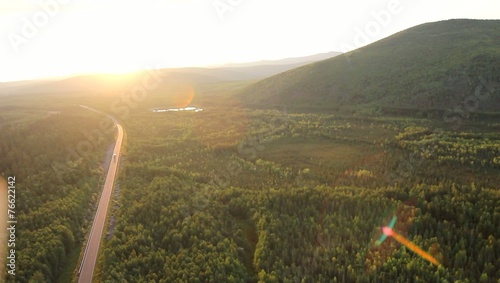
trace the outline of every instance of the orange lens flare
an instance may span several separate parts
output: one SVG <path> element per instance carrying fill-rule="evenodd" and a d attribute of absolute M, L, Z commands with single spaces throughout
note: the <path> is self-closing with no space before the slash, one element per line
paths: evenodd
<path fill-rule="evenodd" d="M 178 108 L 183 108 L 189 106 L 193 99 L 195 95 L 195 91 L 194 87 L 188 84 L 181 84 L 174 87 L 171 93 L 171 98 L 170 96 L 171 104 L 174 106 Z"/>
<path fill-rule="evenodd" d="M 421 256 L 435 265 L 438 266 L 440 265 L 439 261 L 429 254 L 411 242 L 401 235 L 399 234 L 389 227 L 386 226 L 382 228 L 384 234 L 392 237 L 402 244 L 404 245 L 417 254 Z"/>

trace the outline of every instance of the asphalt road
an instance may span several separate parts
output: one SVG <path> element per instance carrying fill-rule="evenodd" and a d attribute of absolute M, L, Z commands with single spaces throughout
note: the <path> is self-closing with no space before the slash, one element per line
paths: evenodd
<path fill-rule="evenodd" d="M 98 257 L 101 240 L 105 226 L 106 217 L 115 179 L 118 169 L 118 163 L 123 137 L 123 127 L 113 119 L 115 122 L 118 129 L 118 137 L 113 152 L 113 156 L 110 164 L 102 193 L 100 199 L 86 247 L 81 266 L 79 270 L 79 276 L 78 283 L 85 283 L 92 282 L 95 267 Z M 114 155 L 116 155 L 116 160 L 114 156 Z"/>

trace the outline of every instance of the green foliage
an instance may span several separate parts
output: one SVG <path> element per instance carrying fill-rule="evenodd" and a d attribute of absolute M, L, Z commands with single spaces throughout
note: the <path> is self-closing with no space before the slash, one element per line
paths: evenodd
<path fill-rule="evenodd" d="M 454 164 L 444 168 L 437 158 L 427 158 L 419 153 L 428 148 L 412 143 L 432 138 L 436 145 L 447 140 L 456 148 L 469 143 L 495 150 L 498 135 L 485 126 L 480 131 L 455 134 L 434 129 L 427 120 L 367 118 L 349 118 L 323 114 L 290 114 L 268 110 L 233 111 L 219 109 L 210 113 L 167 115 L 137 112 L 128 123 L 129 152 L 125 166 L 115 232 L 106 245 L 103 281 L 204 282 L 395 282 L 403 280 L 422 282 L 478 280 L 498 276 L 498 253 L 500 246 L 499 221 L 498 167 L 483 168 Z M 375 247 L 375 241 L 381 233 L 379 227 L 394 213 L 398 215 L 398 223 L 395 228 L 440 261 L 442 266 L 436 267 L 390 239 L 380 248 Z M 237 137 L 223 150 L 210 141 L 234 137 L 237 128 Z M 220 127 L 217 115 L 229 120 L 228 127 Z M 486 144 L 471 139 L 475 134 L 489 139 Z M 484 155 L 470 156 L 477 159 L 492 155 L 495 151 Z M 227 134 L 229 128 L 235 130 L 232 135 Z"/>
<path fill-rule="evenodd" d="M 461 132 L 463 133 L 452 133 L 440 131 L 434 132 L 425 128 L 407 128 L 404 133 L 399 134 L 396 138 L 400 147 L 406 149 L 415 154 L 421 156 L 426 159 L 431 159 L 436 160 L 439 164 L 462 165 L 476 167 L 484 167 L 500 168 L 500 137 L 496 134 L 480 134 Z"/>
<path fill-rule="evenodd" d="M 266 107 L 277 105 L 281 106 L 285 105 L 292 109 L 334 111 L 342 110 L 348 112 L 376 115 L 384 112 L 417 116 L 421 110 L 439 109 L 437 116 L 442 117 L 442 111 L 463 103 L 466 97 L 475 93 L 477 87 L 486 82 L 497 83 L 495 94 L 487 101 L 480 101 L 482 111 L 499 111 L 498 100 L 500 77 L 500 52 L 498 48 L 500 44 L 500 20 L 485 21 L 464 19 L 425 24 L 403 31 L 364 47 L 339 56 L 295 69 L 267 78 L 247 87 L 241 92 L 240 97 L 247 105 Z"/>
<path fill-rule="evenodd" d="M 100 165 L 106 149 L 112 141 L 112 133 L 103 134 L 91 150 L 80 156 L 78 162 L 68 165 L 67 160 L 77 161 L 77 157 L 69 157 L 67 149 L 75 149 L 80 142 L 88 140 L 84 133 L 99 128 L 100 116 L 87 110 L 81 112 L 80 107 L 70 106 L 60 107 L 60 114 L 47 114 L 53 107 L 30 107 L 31 103 L 35 104 L 39 101 L 36 96 L 21 99 L 23 107 L 14 107 L 2 110 L 3 122 L 0 143 L 0 176 L 16 176 L 16 236 L 16 276 L 7 276 L 7 282 L 56 282 L 62 270 L 67 268 L 70 263 L 69 255 L 83 243 L 85 230 L 88 226 L 93 205 L 103 171 Z M 72 260 L 70 264 L 77 264 Z"/>

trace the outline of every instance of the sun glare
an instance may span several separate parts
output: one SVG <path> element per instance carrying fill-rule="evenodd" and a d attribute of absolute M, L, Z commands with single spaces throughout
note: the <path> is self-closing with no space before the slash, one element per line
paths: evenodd
<path fill-rule="evenodd" d="M 380 14 L 387 10 L 387 1 L 373 1 L 368 11 L 360 13 L 359 5 L 354 1 L 342 3 L 342 10 L 332 1 L 318 1 L 313 5 L 307 2 L 278 0 L 274 1 L 234 1 L 224 0 L 206 1 L 182 0 L 120 1 L 116 0 L 104 1 L 38 1 L 20 0 L 7 3 L 0 12 L 0 23 L 4 40 L 0 44 L 0 61 L 3 67 L 0 71 L 0 81 L 53 77 L 95 72 L 106 73 L 121 73 L 156 67 L 176 67 L 217 65 L 232 62 L 244 62 L 298 57 L 330 51 L 341 51 L 341 46 L 347 45 L 359 47 L 420 23 L 438 20 L 437 15 L 415 12 L 416 3 L 401 3 L 390 16 L 390 24 L 380 20 Z M 448 13 L 440 18 L 463 17 L 464 4 L 457 3 L 456 11 L 445 9 L 449 4 L 440 2 L 437 10 Z M 477 7 L 470 13 L 477 18 L 495 18 L 494 9 L 482 14 Z M 378 28 L 379 32 L 370 32 L 374 22 Z M 218 9 L 214 8 L 214 3 L 224 3 Z M 420 4 L 421 9 L 426 8 L 428 4 Z M 298 15 L 306 20 L 297 21 Z M 359 46 L 355 41 L 363 41 Z"/>
<path fill-rule="evenodd" d="M 199 24 L 207 21 L 201 16 L 196 16 L 198 10 L 191 1 L 178 1 L 165 3 L 158 1 L 145 5 L 141 2 L 114 1 L 97 2 L 91 1 L 55 1 L 53 6 L 20 4 L 8 6 L 0 15 L 0 23 L 8 32 L 8 39 L 0 45 L 2 66 L 12 66 L 12 68 L 0 70 L 0 81 L 54 77 L 94 73 L 115 73 L 120 74 L 158 67 L 176 67 L 196 62 L 186 62 L 186 57 L 189 53 L 194 60 L 200 57 L 194 51 L 200 40 L 206 40 L 195 35 L 199 30 Z M 197 17 L 197 21 L 186 16 Z"/>

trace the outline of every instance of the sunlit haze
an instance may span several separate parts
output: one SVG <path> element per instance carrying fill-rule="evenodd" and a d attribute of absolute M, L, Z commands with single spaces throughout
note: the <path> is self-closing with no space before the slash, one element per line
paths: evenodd
<path fill-rule="evenodd" d="M 147 68 L 193 66 L 210 66 L 234 62 L 245 62 L 303 56 L 332 51 L 346 51 L 357 48 L 407 28 L 423 23 L 455 18 L 500 19 L 500 2 L 496 0 L 464 1 L 359 0 L 353 1 L 316 0 L 312 1 L 268 0 L 154 0 L 143 1 L 47 0 L 35 1 L 19 0 L 15 1 L 2 1 L 0 11 L 0 81 L 20 80 L 94 72 L 120 73 Z"/>

